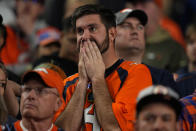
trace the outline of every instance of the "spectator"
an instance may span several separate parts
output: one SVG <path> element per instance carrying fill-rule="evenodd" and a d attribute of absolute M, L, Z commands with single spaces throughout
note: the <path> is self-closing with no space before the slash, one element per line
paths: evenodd
<path fill-rule="evenodd" d="M 0 65 L 0 82 L 1 80 L 0 87 L 0 125 L 6 124 L 5 123 L 7 119 L 8 113 L 8 112 L 4 98 L 4 94 L 7 82 L 7 77 L 6 70 L 2 63 Z"/>
<path fill-rule="evenodd" d="M 183 67 L 182 69 L 178 70 L 175 76 L 176 78 L 175 77 L 179 90 L 180 90 L 180 94 L 183 98 L 184 97 L 188 95 L 190 95 L 194 92 L 196 85 L 196 24 L 192 24 L 187 28 L 186 35 L 186 43 L 187 41 L 186 53 L 188 57 L 188 62 L 187 66 Z"/>
<path fill-rule="evenodd" d="M 182 107 L 182 112 L 180 116 L 181 126 L 181 131 L 195 131 L 196 129 L 196 115 L 195 117 L 196 111 L 196 88 L 195 90 L 191 95 L 181 98 L 180 100 Z"/>
<path fill-rule="evenodd" d="M 16 9 L 16 22 L 13 23 L 9 25 L 7 30 L 9 39 L 6 46 L 3 51 L 2 56 L 3 54 L 2 60 L 6 66 L 8 68 L 12 71 L 18 75 L 22 75 L 26 70 L 28 66 L 31 61 L 31 53 L 35 46 L 35 32 L 39 29 L 45 27 L 46 25 L 45 21 L 41 18 L 41 16 L 44 10 L 44 1 L 46 0 L 17 0 L 15 1 Z M 14 53 L 9 53 L 12 52 Z"/>
<path fill-rule="evenodd" d="M 148 21 L 146 13 L 141 10 L 134 10 L 126 8 L 116 13 L 117 32 L 117 36 L 115 42 L 115 47 L 116 51 L 119 56 L 120 57 L 130 61 L 134 61 L 139 64 L 141 64 L 145 50 L 146 45 L 145 40 L 145 27 Z M 167 71 L 162 69 L 160 69 L 147 65 L 151 72 L 151 73 L 153 84 L 160 84 L 166 86 L 173 87 L 176 91 L 176 84 L 173 78 L 173 75 Z"/>
<path fill-rule="evenodd" d="M 188 58 L 188 65 L 185 67 L 181 69 L 177 72 L 179 76 L 179 77 L 184 74 L 188 73 L 192 73 L 196 72 L 196 24 L 190 24 L 188 28 L 187 27 L 186 36 L 186 40 L 187 44 L 186 51 Z"/>
<path fill-rule="evenodd" d="M 132 130 L 133 128 L 132 122 L 134 118 L 136 98 L 139 91 L 147 86 L 152 85 L 152 79 L 148 68 L 142 64 L 136 64 L 130 61 L 125 61 L 117 57 L 114 47 L 116 35 L 116 28 L 115 15 L 110 10 L 98 5 L 85 5 L 77 8 L 74 12 L 72 18 L 73 27 L 77 37 L 77 46 L 79 53 L 79 62 L 78 71 L 80 72 L 73 75 L 64 80 L 65 85 L 64 92 L 64 98 L 66 102 L 66 107 L 65 109 L 57 120 L 56 124 L 67 130 L 77 131 L 81 128 L 85 130 Z"/>
<path fill-rule="evenodd" d="M 166 29 L 161 26 L 160 22 L 162 18 L 162 15 L 159 7 L 155 4 L 154 0 L 137 0 L 139 1 L 134 1 L 134 8 L 136 9 L 140 9 L 146 12 L 148 16 L 149 20 L 147 25 L 146 28 L 146 50 L 144 55 L 143 62 L 152 66 L 163 69 L 166 69 L 173 73 L 177 71 L 180 67 L 183 67 L 186 63 L 186 56 L 184 51 L 182 47 L 174 41 L 170 34 Z"/>
<path fill-rule="evenodd" d="M 42 18 L 41 17 L 44 11 L 44 6 L 45 0 L 16 0 L 16 23 L 15 25 L 11 25 L 12 28 L 20 38 L 24 39 L 29 45 L 31 48 L 35 46 L 35 34 L 37 31 L 37 30 L 47 26 L 47 25 L 44 19 Z"/>
<path fill-rule="evenodd" d="M 5 51 L 8 51 L 8 49 L 11 49 L 9 47 L 11 47 L 12 46 L 12 48 L 14 48 L 13 50 L 12 50 L 13 52 L 8 54 L 12 54 L 13 53 L 13 55 L 16 55 L 18 52 L 16 53 L 15 50 L 14 50 L 15 48 L 14 48 L 14 45 L 10 45 L 11 43 L 14 44 L 14 42 L 12 41 L 12 39 L 14 36 L 13 37 L 10 37 L 11 34 L 10 34 L 11 32 L 10 32 L 9 28 L 6 27 L 6 26 L 3 25 L 3 19 L 0 13 L 0 61 L 8 60 L 9 58 L 6 54 L 4 54 L 5 53 Z M 15 81 L 15 82 L 20 83 L 20 79 L 19 76 L 16 75 L 15 73 L 11 72 L 11 71 L 6 69 L 8 74 L 8 77 L 11 80 Z M 10 51 L 11 52 L 11 50 Z M 12 42 L 13 42 L 13 43 Z"/>
<path fill-rule="evenodd" d="M 53 27 L 45 27 L 47 28 L 43 28 L 37 31 L 39 32 L 35 33 L 37 34 L 37 43 L 36 41 L 37 47 L 37 58 L 41 58 L 43 56 L 49 56 L 53 54 L 54 53 L 55 53 L 59 52 L 61 45 L 59 41 L 60 40 L 61 32 L 57 29 Z"/>
<path fill-rule="evenodd" d="M 19 111 L 18 101 L 17 103 L 15 96 L 20 98 L 21 96 L 21 86 L 16 84 L 16 83 L 11 82 L 13 81 L 8 80 L 8 82 L 6 90 L 4 97 L 5 97 L 6 103 L 9 113 L 9 114 L 18 119 L 21 119 L 21 115 Z M 41 68 L 52 70 L 58 73 L 62 80 L 66 78 L 67 77 L 63 70 L 59 67 L 53 64 L 49 63 L 44 63 L 42 64 L 41 64 L 35 67 L 34 70 L 41 69 L 39 68 L 43 69 Z M 59 115 L 62 109 L 63 111 L 64 107 L 64 102 L 62 98 L 61 98 L 63 102 L 62 106 L 61 107 L 58 112 L 56 112 L 54 116 L 53 120 L 54 122 Z"/>
<path fill-rule="evenodd" d="M 5 126 L 7 124 L 16 120 L 10 115 L 13 115 L 15 117 L 17 114 L 17 110 L 14 109 L 17 108 L 18 108 L 18 103 L 16 98 L 15 95 L 11 95 L 13 94 L 12 86 L 16 86 L 17 85 L 13 82 L 9 80 L 8 79 L 7 72 L 5 66 L 0 61 L 0 131 L 1 129 L 1 128 Z M 8 95 L 9 97 L 9 98 L 7 97 Z M 9 104 L 12 103 L 12 105 Z"/>
<path fill-rule="evenodd" d="M 64 19 L 63 23 L 63 27 L 62 36 L 60 40 L 61 45 L 62 45 L 59 53 L 59 57 L 67 59 L 72 61 L 76 63 L 78 63 L 78 58 L 79 60 L 78 56 L 77 43 L 77 39 L 75 34 L 73 30 L 73 27 L 71 23 L 71 17 L 68 17 Z"/>
<path fill-rule="evenodd" d="M 62 79 L 57 72 L 54 71 L 50 69 L 44 68 L 37 68 L 37 69 L 29 71 L 25 73 L 22 79 L 22 83 L 24 84 L 22 87 L 21 99 L 20 104 L 20 111 L 22 116 L 22 120 L 19 120 L 12 124 L 10 128 L 17 130 L 32 130 L 37 131 L 44 130 L 42 131 L 51 130 L 58 131 L 63 130 L 58 128 L 53 124 L 53 122 L 54 116 L 64 104 L 63 103 L 62 93 L 63 89 L 63 83 Z"/>
<path fill-rule="evenodd" d="M 179 131 L 179 116 L 181 112 L 181 108 L 182 108 L 178 99 L 179 98 L 178 94 L 171 89 L 163 86 L 157 85 L 159 86 L 151 86 L 141 91 L 138 96 L 137 100 L 136 111 L 137 109 L 136 118 L 135 130 L 138 131 L 143 131 L 145 128 L 145 131 L 160 130 L 175 131 Z"/>
<path fill-rule="evenodd" d="M 165 6 L 169 3 L 167 0 L 132 0 L 132 2 L 129 0 L 127 0 L 126 5 L 130 3 L 133 3 L 133 7 L 136 6 L 136 8 L 142 9 L 148 14 L 149 18 L 149 24 L 153 23 L 152 22 L 151 20 L 158 20 L 155 22 L 159 22 L 156 24 L 160 24 L 161 27 L 169 33 L 172 38 L 173 39 L 178 43 L 185 49 L 185 45 L 186 46 L 182 32 L 178 24 L 168 17 L 164 11 Z M 153 16 L 150 12 L 156 10 L 156 14 Z M 148 27 L 151 28 L 152 30 L 152 27 Z"/>
<path fill-rule="evenodd" d="M 57 65 L 63 69 L 67 76 L 69 76 L 77 72 L 77 71 L 78 53 L 76 45 L 77 42 L 76 37 L 73 31 L 73 28 L 71 22 L 71 17 L 69 17 L 65 19 L 63 23 L 63 29 L 60 40 L 59 41 L 61 45 L 60 51 L 56 53 L 49 56 L 44 56 L 37 60 L 33 63 L 33 67 L 34 67 L 44 62 L 48 62 Z"/>

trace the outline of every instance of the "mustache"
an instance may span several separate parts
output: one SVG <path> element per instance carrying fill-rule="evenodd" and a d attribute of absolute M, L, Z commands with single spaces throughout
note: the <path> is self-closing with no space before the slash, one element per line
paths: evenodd
<path fill-rule="evenodd" d="M 79 44 L 81 44 L 87 41 L 88 39 L 81 39 Z M 89 39 L 91 42 L 95 42 L 97 45 L 97 41 L 95 39 L 91 38 Z"/>
<path fill-rule="evenodd" d="M 88 39 L 82 39 L 81 39 L 77 45 L 79 45 L 77 47 L 77 51 L 80 52 L 80 45 L 85 43 L 85 41 L 86 43 Z M 91 42 L 95 42 L 95 43 L 98 47 L 98 44 L 96 40 L 92 38 L 89 38 L 89 39 Z"/>

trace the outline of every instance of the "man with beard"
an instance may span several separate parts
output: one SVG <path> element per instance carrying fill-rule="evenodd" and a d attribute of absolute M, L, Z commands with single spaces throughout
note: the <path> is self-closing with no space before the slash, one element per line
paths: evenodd
<path fill-rule="evenodd" d="M 64 80 L 65 86 L 63 94 L 66 104 L 65 110 L 62 113 L 57 119 L 56 124 L 68 131 L 77 131 L 81 129 L 86 130 L 92 130 L 96 131 L 103 130 L 121 130 L 125 131 L 129 130 L 133 130 L 133 124 L 135 112 L 136 98 L 139 91 L 149 85 L 152 85 L 152 79 L 149 70 L 145 65 L 119 59 L 116 55 L 114 48 L 116 33 L 116 28 L 115 15 L 109 10 L 97 5 L 84 5 L 75 10 L 72 17 L 72 21 L 77 38 L 77 45 L 79 52 L 79 56 L 78 73 L 71 76 Z"/>

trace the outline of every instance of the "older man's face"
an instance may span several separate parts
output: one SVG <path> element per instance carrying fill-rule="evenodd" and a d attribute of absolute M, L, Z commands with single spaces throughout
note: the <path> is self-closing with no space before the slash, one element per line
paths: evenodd
<path fill-rule="evenodd" d="M 57 102 L 59 97 L 58 96 L 57 90 L 54 88 L 46 88 L 40 81 L 32 79 L 32 80 L 27 81 L 22 89 L 21 100 L 20 110 L 21 110 L 22 117 L 31 118 L 42 119 L 51 117 L 52 119 L 54 114 L 57 110 Z"/>

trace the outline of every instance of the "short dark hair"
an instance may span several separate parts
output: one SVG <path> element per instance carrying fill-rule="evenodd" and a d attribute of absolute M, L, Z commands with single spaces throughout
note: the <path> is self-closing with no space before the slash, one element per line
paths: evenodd
<path fill-rule="evenodd" d="M 76 30 L 76 20 L 81 17 L 87 15 L 93 14 L 97 14 L 100 15 L 101 20 L 104 25 L 105 25 L 106 29 L 108 29 L 112 27 L 116 27 L 116 19 L 114 13 L 110 10 L 106 8 L 102 7 L 104 6 L 93 4 L 86 4 L 88 5 L 84 5 L 77 8 L 76 9 L 73 14 L 72 17 L 72 23 L 74 31 Z"/>
<path fill-rule="evenodd" d="M 3 36 L 4 42 L 0 48 L 0 52 L 1 50 L 4 46 L 5 46 L 6 42 L 7 35 L 6 28 L 3 24 L 3 18 L 1 14 L 0 15 L 0 36 Z"/>

